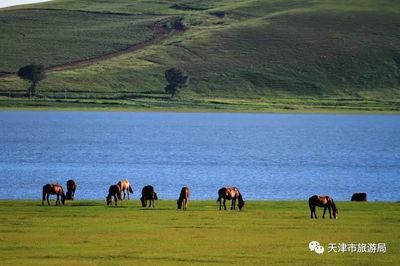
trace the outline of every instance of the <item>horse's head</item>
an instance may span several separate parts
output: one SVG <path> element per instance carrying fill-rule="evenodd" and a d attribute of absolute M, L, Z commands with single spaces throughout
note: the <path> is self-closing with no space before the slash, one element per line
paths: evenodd
<path fill-rule="evenodd" d="M 239 201 L 238 206 L 239 210 L 241 210 L 245 204 L 245 201 L 241 200 L 243 201 Z"/>
<path fill-rule="evenodd" d="M 145 202 L 144 197 L 141 197 L 140 199 L 142 206 L 142 207 L 146 207 L 146 200 Z"/>
<path fill-rule="evenodd" d="M 182 200 L 179 200 L 178 198 L 177 203 L 177 209 L 181 209 L 182 207 Z"/>
<path fill-rule="evenodd" d="M 154 192 L 154 196 L 153 194 L 154 198 L 154 200 L 158 200 L 158 196 L 156 192 Z"/>
<path fill-rule="evenodd" d="M 333 215 L 335 219 L 338 219 L 338 210 L 336 207 L 334 211 L 333 210 Z"/>

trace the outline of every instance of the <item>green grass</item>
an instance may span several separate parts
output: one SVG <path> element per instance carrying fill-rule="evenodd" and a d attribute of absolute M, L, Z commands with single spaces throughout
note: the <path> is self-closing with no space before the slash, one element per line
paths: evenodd
<path fill-rule="evenodd" d="M 310 220 L 307 204 L 301 201 L 248 201 L 243 211 L 218 211 L 215 201 L 190 201 L 188 211 L 176 211 L 174 201 L 157 201 L 155 210 L 144 210 L 140 208 L 138 200 L 124 201 L 122 207 L 107 207 L 103 201 L 83 201 L 67 202 L 67 206 L 41 206 L 41 201 L 9 201 L 1 200 L 0 205 L 0 255 L 3 265 L 42 265 L 46 264 L 81 265 L 161 264 L 166 265 L 208 264 L 261 265 L 269 264 L 312 265 L 320 264 L 329 265 L 395 265 L 399 263 L 399 240 L 400 207 L 399 203 L 372 202 L 366 203 L 339 202 L 339 220 L 324 219 Z M 386 243 L 387 253 L 374 254 L 352 253 L 335 254 L 327 252 L 328 243 L 382 243 Z M 308 250 L 308 243 L 315 239 L 325 246 L 326 254 L 318 255 Z M 321 217 L 321 208 L 317 213 Z"/>
<path fill-rule="evenodd" d="M 183 16 L 190 29 L 184 32 L 172 34 L 160 43 L 85 67 L 48 73 L 48 77 L 38 85 L 39 94 L 50 100 L 63 98 L 65 90 L 69 99 L 131 100 L 134 106 L 138 97 L 153 107 L 153 99 L 162 94 L 165 83 L 163 72 L 171 66 L 184 68 L 191 77 L 190 86 L 184 89 L 180 97 L 192 109 L 204 109 L 191 103 L 207 101 L 211 98 L 220 101 L 243 100 L 258 105 L 253 99 L 279 102 L 288 100 L 306 104 L 288 106 L 292 110 L 309 109 L 311 99 L 324 110 L 350 111 L 354 108 L 376 112 L 399 112 L 397 101 L 400 97 L 400 3 L 396 1 L 359 0 L 347 1 L 326 0 L 320 1 L 303 0 L 293 1 L 286 0 L 202 1 L 185 0 L 171 1 L 129 1 L 57 0 L 51 2 L 15 8 L 0 11 L 0 32 L 7 38 L 1 38 L 0 72 L 16 71 L 18 67 L 28 63 L 41 62 L 48 66 L 79 59 L 88 58 L 117 50 L 151 37 L 153 24 L 159 19 Z M 15 76 L 0 76 L 0 96 L 20 96 L 29 85 Z M 341 98 L 353 103 L 347 108 L 340 104 L 327 108 L 325 102 L 339 102 Z M 371 102 L 385 102 L 375 109 L 357 103 Z M 188 10 L 170 8 L 174 4 L 184 5 Z M 226 14 L 222 19 L 212 14 L 216 11 Z M 246 109 L 241 106 L 230 109 Z M 9 100 L 8 106 L 16 101 Z M 169 105 L 164 100 L 161 105 Z M 247 111 L 258 109 L 251 107 Z"/>

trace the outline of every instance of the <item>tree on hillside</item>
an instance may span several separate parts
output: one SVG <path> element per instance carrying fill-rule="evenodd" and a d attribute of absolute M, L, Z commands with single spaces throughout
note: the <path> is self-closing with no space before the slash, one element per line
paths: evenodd
<path fill-rule="evenodd" d="M 36 65 L 32 64 L 20 68 L 18 72 L 18 76 L 22 79 L 27 80 L 31 82 L 31 84 L 28 88 L 28 90 L 27 94 L 28 94 L 30 98 L 36 94 L 36 87 L 37 83 L 45 78 L 45 70 L 43 66 L 44 65 Z"/>
<path fill-rule="evenodd" d="M 188 85 L 189 81 L 189 77 L 186 72 L 180 69 L 176 68 L 171 68 L 165 71 L 165 77 L 168 83 L 168 84 L 165 88 L 165 92 L 171 94 L 171 98 L 172 98 L 178 93 L 179 93 L 180 89 Z"/>

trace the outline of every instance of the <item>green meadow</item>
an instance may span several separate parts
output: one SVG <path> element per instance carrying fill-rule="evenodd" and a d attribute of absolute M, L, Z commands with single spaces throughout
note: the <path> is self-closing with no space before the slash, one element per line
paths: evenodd
<path fill-rule="evenodd" d="M 5 9 L 0 11 L 0 50 L 0 98 L 0 108 L 60 108 L 149 110 L 196 110 L 322 112 L 328 111 L 343 112 L 400 112 L 400 2 L 388 0 L 356 0 L 348 1 L 326 0 L 319 1 L 307 0 L 220 0 L 132 1 L 56 0 L 50 2 Z M 47 78 L 38 84 L 38 98 L 30 102 L 22 97 L 29 83 L 21 80 L 14 74 L 21 66 L 32 63 L 42 63 L 48 68 L 87 59 L 96 60 L 88 65 L 48 71 Z M 101 56 L 117 52 L 156 37 L 154 24 L 181 17 L 187 26 L 187 31 L 170 31 L 165 38 L 135 51 L 129 51 L 107 59 L 97 60 Z M 171 100 L 164 93 L 165 82 L 164 71 L 171 67 L 179 67 L 186 70 L 190 77 L 190 85 L 184 89 L 177 99 Z"/>
<path fill-rule="evenodd" d="M 274 265 L 279 264 L 304 265 L 396 265 L 400 263 L 399 244 L 400 234 L 398 227 L 400 220 L 400 203 L 378 202 L 359 203 L 351 202 L 338 202 L 339 216 L 337 220 L 321 219 L 322 208 L 318 210 L 319 219 L 310 220 L 308 207 L 306 201 L 247 201 L 243 211 L 219 211 L 215 201 L 190 201 L 188 211 L 177 211 L 175 201 L 158 200 L 155 209 L 141 209 L 138 199 L 123 202 L 119 207 L 105 205 L 105 201 L 67 201 L 66 206 L 41 206 L 41 200 L 0 201 L 0 256 L 2 265 L 135 265 L 141 264 L 182 265 L 194 264 L 227 265 Z M 362 253 L 352 252 L 338 253 L 328 252 L 328 243 L 386 243 L 386 253 Z M 308 243 L 315 240 L 325 247 L 325 253 L 320 255 L 308 250 Z"/>

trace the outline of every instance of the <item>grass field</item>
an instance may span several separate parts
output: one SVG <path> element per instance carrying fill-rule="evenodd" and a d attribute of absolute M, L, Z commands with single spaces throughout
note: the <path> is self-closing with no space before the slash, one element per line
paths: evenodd
<path fill-rule="evenodd" d="M 0 205 L 0 256 L 2 265 L 55 265 L 128 265 L 146 264 L 179 265 L 197 264 L 224 265 L 274 265 L 278 264 L 305 265 L 398 265 L 400 261 L 399 244 L 400 203 L 370 202 L 366 203 L 338 202 L 339 212 L 339 220 L 322 219 L 311 220 L 306 202 L 298 201 L 248 201 L 243 211 L 218 211 L 215 201 L 190 201 L 188 211 L 177 211 L 174 201 L 157 201 L 155 210 L 144 210 L 140 208 L 138 200 L 124 201 L 122 207 L 107 207 L 103 201 L 83 201 L 67 202 L 67 206 L 41 206 L 41 201 L 9 201 L 1 200 Z M 382 243 L 386 243 L 387 252 L 374 254 L 362 253 L 328 253 L 328 243 Z M 319 255 L 308 250 L 308 242 L 318 240 L 325 248 L 325 254 Z M 321 217 L 321 208 L 317 212 Z"/>
<path fill-rule="evenodd" d="M 47 78 L 39 84 L 38 88 L 42 103 L 66 98 L 70 101 L 85 101 L 84 106 L 97 108 L 97 103 L 92 99 L 124 101 L 129 105 L 146 105 L 152 109 L 155 99 L 163 106 L 171 104 L 161 97 L 165 83 L 163 72 L 170 67 L 175 66 L 186 69 L 191 78 L 190 84 L 179 97 L 189 109 L 202 109 L 195 102 L 206 102 L 210 99 L 232 102 L 242 100 L 251 103 L 248 111 L 259 109 L 251 107 L 261 102 L 267 105 L 274 101 L 297 101 L 298 105 L 288 106 L 293 109 L 309 109 L 311 101 L 322 106 L 323 110 L 329 109 L 347 111 L 357 108 L 361 111 L 367 109 L 363 103 L 380 102 L 378 107 L 369 109 L 374 112 L 385 111 L 399 112 L 400 86 L 400 3 L 396 1 L 358 0 L 346 1 L 326 0 L 322 1 L 256 0 L 218 1 L 214 0 L 200 1 L 187 0 L 167 1 L 131 1 L 58 0 L 50 2 L 8 9 L 0 11 L 0 31 L 4 37 L 0 39 L 0 72 L 14 72 L 22 65 L 35 62 L 42 63 L 47 67 L 82 59 L 94 58 L 151 38 L 154 34 L 151 27 L 159 20 L 181 16 L 188 25 L 188 30 L 170 36 L 159 42 L 134 52 L 127 53 L 83 67 L 49 72 Z M 2 106 L 20 106 L 12 98 L 19 98 L 29 85 L 14 75 L 0 76 L 0 94 L 8 102 Z M 247 105 L 236 104 L 231 109 L 246 110 Z M 342 100 L 353 103 L 348 108 L 340 104 Z M 327 108 L 326 102 L 334 103 L 331 108 Z"/>

